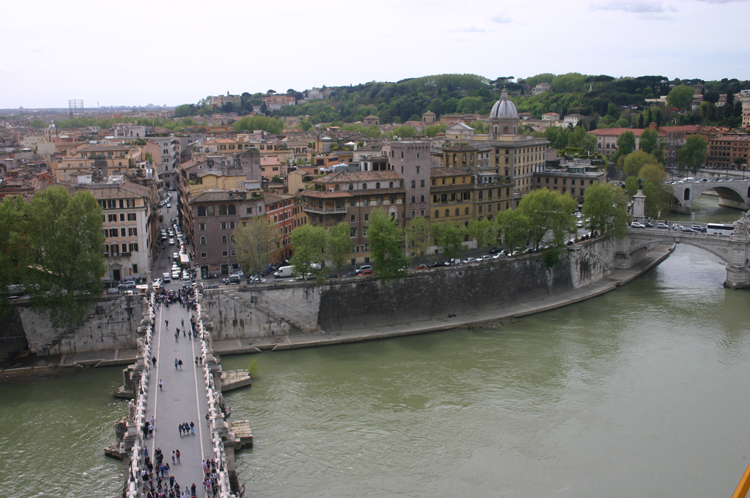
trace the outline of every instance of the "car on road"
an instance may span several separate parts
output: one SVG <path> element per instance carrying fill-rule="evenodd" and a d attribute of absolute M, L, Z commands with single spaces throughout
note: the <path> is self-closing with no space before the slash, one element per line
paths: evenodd
<path fill-rule="evenodd" d="M 669 226 L 667 224 L 663 223 L 658 223 L 656 227 L 658 229 L 669 229 Z"/>
<path fill-rule="evenodd" d="M 450 266 L 450 264 L 449 262 L 445 262 L 439 261 L 440 262 L 436 262 L 430 265 L 430 268 L 432 268 Z"/>
<path fill-rule="evenodd" d="M 630 226 L 633 228 L 645 228 L 647 227 L 643 224 L 633 221 Z"/>
<path fill-rule="evenodd" d="M 500 252 L 502 253 L 494 254 L 496 255 L 492 256 L 492 259 L 499 259 L 506 258 L 508 255 L 504 252 Z"/>
<path fill-rule="evenodd" d="M 647 221 L 648 222 L 644 223 L 645 227 L 648 228 L 654 228 L 654 225 L 651 223 Z"/>
<path fill-rule="evenodd" d="M 499 247 L 494 247 L 489 250 L 490 255 L 491 254 L 495 254 L 503 251 L 503 249 Z"/>
<path fill-rule="evenodd" d="M 707 228 L 699 225 L 691 225 L 693 226 L 689 227 L 697 232 L 701 232 L 703 233 L 707 232 Z"/>
<path fill-rule="evenodd" d="M 161 275 L 163 275 L 163 282 L 166 283 L 170 283 L 171 281 L 171 275 L 169 272 L 165 272 Z"/>
<path fill-rule="evenodd" d="M 413 269 L 418 270 L 424 270 L 428 268 L 426 264 L 420 264 Z"/>
<path fill-rule="evenodd" d="M 169 204 L 168 202 L 167 207 L 168 209 L 172 207 L 170 202 Z"/>
<path fill-rule="evenodd" d="M 372 273 L 372 269 L 367 269 L 360 272 L 359 271 L 359 276 L 371 276 L 373 272 Z"/>
<path fill-rule="evenodd" d="M 118 289 L 124 290 L 125 289 L 135 289 L 136 285 L 134 281 L 124 281 L 118 285 Z"/>
<path fill-rule="evenodd" d="M 241 277 L 238 275 L 231 275 L 225 279 L 224 278 L 224 282 L 226 285 L 239 284 L 241 283 Z"/>
<path fill-rule="evenodd" d="M 173 270 L 171 274 L 172 281 L 173 280 L 179 280 L 181 275 L 179 270 Z"/>
<path fill-rule="evenodd" d="M 174 238 L 170 238 L 168 241 L 168 244 L 171 245 L 175 245 L 175 241 Z"/>
<path fill-rule="evenodd" d="M 681 227 L 681 232 L 694 233 L 696 233 L 696 230 L 693 229 L 688 227 Z"/>

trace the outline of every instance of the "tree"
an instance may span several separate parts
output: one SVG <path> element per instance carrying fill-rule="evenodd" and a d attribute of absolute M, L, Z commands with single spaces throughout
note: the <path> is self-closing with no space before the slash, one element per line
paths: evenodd
<path fill-rule="evenodd" d="M 20 252 L 25 246 L 25 221 L 27 217 L 28 203 L 20 196 L 6 196 L 0 205 L 0 231 L 3 235 L 0 239 L 0 318 L 6 318 L 11 311 L 10 302 L 6 299 L 9 286 L 23 283 L 22 277 L 23 263 Z"/>
<path fill-rule="evenodd" d="M 345 265 L 348 257 L 353 251 L 353 243 L 350 237 L 350 225 L 345 222 L 341 222 L 328 229 L 326 244 L 326 254 L 332 265 L 337 271 L 337 275 L 342 276 L 342 269 Z"/>
<path fill-rule="evenodd" d="M 40 129 L 45 128 L 47 127 L 47 123 L 46 123 L 42 120 L 38 118 L 35 118 L 30 121 L 29 121 L 28 125 L 33 128 Z"/>
<path fill-rule="evenodd" d="M 606 183 L 592 185 L 585 190 L 582 214 L 589 219 L 586 226 L 589 230 L 601 233 L 612 231 L 615 237 L 620 239 L 626 236 L 629 220 L 627 212 L 628 197 L 622 188 Z"/>
<path fill-rule="evenodd" d="M 654 218 L 658 217 L 669 208 L 669 202 L 673 195 L 665 182 L 666 176 L 666 172 L 661 164 L 647 164 L 638 172 L 638 177 L 642 179 L 643 187 L 643 192 L 646 197 L 645 204 L 645 212 L 646 216 Z"/>
<path fill-rule="evenodd" d="M 526 217 L 529 223 L 529 237 L 535 249 L 538 249 L 539 245 L 547 234 L 551 232 L 554 245 L 559 246 L 563 245 L 567 234 L 575 232 L 575 220 L 572 215 L 577 207 L 577 201 L 568 194 L 562 194 L 558 191 L 552 191 L 545 188 L 529 192 L 520 202 L 519 209 Z"/>
<path fill-rule="evenodd" d="M 552 126 L 545 130 L 544 135 L 547 140 L 550 141 L 550 147 L 558 150 L 562 149 L 566 147 L 568 143 L 568 135 L 562 127 Z"/>
<path fill-rule="evenodd" d="M 402 245 L 402 232 L 398 226 L 398 221 L 388 212 L 382 209 L 375 209 L 370 214 L 370 219 L 367 224 L 367 239 L 369 240 L 370 250 L 374 263 L 374 274 L 386 280 L 404 275 L 406 269 L 410 268 L 410 260 L 404 253 Z"/>
<path fill-rule="evenodd" d="M 422 256 L 426 251 L 430 241 L 430 229 L 424 217 L 420 216 L 412 219 L 410 225 L 405 229 L 406 246 L 411 256 Z"/>
<path fill-rule="evenodd" d="M 105 238 L 103 232 L 102 209 L 90 191 L 79 190 L 73 198 L 64 187 L 54 186 L 36 193 L 29 204 L 24 229 L 25 242 L 19 259 L 23 273 L 23 282 L 29 294 L 31 307 L 49 313 L 52 324 L 56 329 L 69 331 L 80 325 L 101 291 L 101 278 L 105 275 L 107 267 L 103 249 Z"/>
<path fill-rule="evenodd" d="M 508 210 L 498 213 L 496 220 L 498 227 L 498 233 L 502 236 L 505 246 L 511 253 L 525 246 L 525 242 L 528 238 L 529 227 L 528 220 L 521 210 L 516 209 L 514 210 Z"/>
<path fill-rule="evenodd" d="M 652 155 L 658 146 L 658 134 L 656 130 L 649 129 L 645 129 L 641 134 L 639 145 L 641 150 Z"/>
<path fill-rule="evenodd" d="M 633 132 L 627 131 L 622 134 L 617 140 L 618 154 L 625 155 L 629 154 L 635 150 L 635 137 Z"/>
<path fill-rule="evenodd" d="M 719 92 L 712 91 L 708 91 L 703 94 L 703 100 L 710 103 L 715 104 L 719 101 L 720 97 L 720 96 Z"/>
<path fill-rule="evenodd" d="M 682 170 L 686 169 L 696 173 L 703 163 L 705 163 L 708 151 L 708 141 L 701 135 L 691 135 L 686 138 L 686 143 L 677 150 L 677 158 L 678 168 Z"/>
<path fill-rule="evenodd" d="M 408 125 L 401 125 L 403 126 L 398 126 L 393 129 L 393 134 L 402 138 L 410 138 L 415 134 L 415 130 L 412 126 Z"/>
<path fill-rule="evenodd" d="M 445 123 L 441 123 L 439 124 L 433 124 L 429 125 L 424 129 L 423 133 L 428 137 L 435 137 L 439 133 L 444 133 L 447 127 Z"/>
<path fill-rule="evenodd" d="M 307 131 L 313 128 L 312 122 L 311 124 L 310 121 L 306 119 L 302 119 L 300 122 L 299 126 L 303 131 Z"/>
<path fill-rule="evenodd" d="M 297 276 L 306 277 L 311 274 L 317 276 L 321 274 L 325 258 L 324 251 L 326 247 L 326 231 L 323 227 L 314 225 L 303 225 L 292 232 L 292 242 L 294 254 L 290 260 L 290 264 L 294 266 L 294 271 Z"/>
<path fill-rule="evenodd" d="M 435 244 L 444 257 L 450 260 L 460 257 L 465 252 L 465 246 L 463 245 L 464 235 L 464 229 L 461 227 L 451 222 L 432 223 L 431 230 Z"/>
<path fill-rule="evenodd" d="M 271 239 L 270 228 L 267 218 L 263 216 L 242 223 L 234 230 L 234 246 L 237 252 L 237 258 L 246 274 L 251 275 L 258 275 L 263 271 L 270 262 L 269 249 L 269 240 Z"/>
<path fill-rule="evenodd" d="M 469 237 L 475 240 L 477 244 L 477 247 L 481 249 L 483 256 L 484 249 L 496 244 L 497 240 L 497 224 L 485 218 L 481 220 L 470 220 L 467 232 Z"/>
<path fill-rule="evenodd" d="M 741 169 L 742 165 L 747 163 L 747 159 L 742 157 L 735 157 L 733 160 L 736 169 Z"/>
<path fill-rule="evenodd" d="M 264 130 L 272 134 L 280 134 L 284 128 L 284 123 L 282 119 L 275 118 L 271 118 L 264 116 L 257 116 L 246 116 L 234 123 L 233 127 L 237 133 L 244 131 Z"/>
<path fill-rule="evenodd" d="M 656 157 L 644 151 L 636 151 L 629 154 L 623 158 L 623 170 L 626 176 L 636 176 L 643 166 L 647 164 L 658 164 Z"/>
<path fill-rule="evenodd" d="M 687 108 L 691 103 L 695 92 L 693 88 L 685 85 L 678 85 L 669 92 L 667 99 L 669 106 L 683 110 Z"/>

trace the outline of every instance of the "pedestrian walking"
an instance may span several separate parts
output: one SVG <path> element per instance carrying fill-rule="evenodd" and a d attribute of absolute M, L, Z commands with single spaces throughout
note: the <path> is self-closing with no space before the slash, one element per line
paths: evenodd
<path fill-rule="evenodd" d="M 171 457 L 174 465 L 175 462 L 175 457 L 176 455 L 174 449 L 171 453 Z"/>
<path fill-rule="evenodd" d="M 210 428 L 210 417 L 208 413 L 207 412 L 205 419 L 206 417 L 207 424 Z"/>
<path fill-rule="evenodd" d="M 155 368 L 157 361 L 157 360 L 155 356 L 153 357 L 152 358 L 152 363 Z"/>
<path fill-rule="evenodd" d="M 155 428 L 155 418 L 153 415 L 150 420 L 152 426 Z"/>
<path fill-rule="evenodd" d="M 180 370 L 182 370 L 182 367 L 183 363 L 181 359 L 178 361 L 179 369 Z"/>
<path fill-rule="evenodd" d="M 195 435 L 194 430 L 194 424 L 191 420 L 190 425 L 191 434 L 194 436 Z"/>
<path fill-rule="evenodd" d="M 186 337 L 186 332 L 184 326 L 183 327 L 183 337 Z"/>
<path fill-rule="evenodd" d="M 176 337 L 179 337 L 180 332 L 180 328 L 178 326 L 176 329 Z"/>
<path fill-rule="evenodd" d="M 161 378 L 159 381 L 159 386 L 161 392 L 163 389 L 163 382 Z"/>
<path fill-rule="evenodd" d="M 184 317 L 183 319 L 182 317 L 181 322 L 182 327 L 184 327 Z"/>
<path fill-rule="evenodd" d="M 179 368 L 178 367 L 178 359 L 175 359 L 174 361 L 175 369 Z"/>
<path fill-rule="evenodd" d="M 167 330 L 168 328 L 169 322 L 167 321 L 169 320 L 165 320 L 165 325 Z M 167 302 L 168 304 L 168 301 Z"/>
<path fill-rule="evenodd" d="M 177 463 L 180 463 L 180 453 L 179 449 L 176 449 L 175 452 L 177 460 Z"/>
<path fill-rule="evenodd" d="M 195 365 L 198 366 L 198 358 L 196 355 L 195 360 Z"/>

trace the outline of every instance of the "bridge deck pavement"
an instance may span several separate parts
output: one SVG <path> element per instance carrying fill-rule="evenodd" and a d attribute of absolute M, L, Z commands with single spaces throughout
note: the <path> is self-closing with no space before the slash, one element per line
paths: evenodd
<path fill-rule="evenodd" d="M 164 454 L 164 462 L 169 462 L 171 473 L 183 490 L 195 483 L 199 497 L 203 495 L 202 481 L 203 475 L 201 461 L 213 457 L 210 435 L 205 419 L 207 411 L 207 398 L 205 385 L 200 369 L 195 366 L 195 357 L 199 356 L 200 342 L 183 335 L 181 322 L 183 318 L 188 329 L 190 325 L 190 312 L 176 303 L 167 308 L 162 305 L 157 315 L 157 332 L 153 338 L 157 361 L 156 367 L 151 370 L 152 376 L 150 394 L 148 401 L 147 417 L 156 416 L 154 436 L 147 441 L 150 457 L 156 448 L 160 448 Z M 195 435 L 180 436 L 177 424 L 195 422 Z M 172 464 L 171 451 L 180 449 L 181 463 Z M 174 359 L 181 359 L 183 363 L 182 370 L 175 369 Z M 176 326 L 181 330 L 179 340 L 174 337 Z M 163 390 L 159 390 L 158 383 L 160 378 L 164 384 Z M 169 322 L 168 328 L 165 319 Z"/>

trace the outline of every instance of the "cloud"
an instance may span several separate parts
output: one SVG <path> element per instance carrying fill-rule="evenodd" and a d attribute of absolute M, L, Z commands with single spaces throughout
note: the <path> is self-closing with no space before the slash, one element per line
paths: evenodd
<path fill-rule="evenodd" d="M 498 14 L 491 17 L 491 20 L 496 23 L 511 23 L 512 19 L 507 13 L 503 12 L 503 13 Z"/>
<path fill-rule="evenodd" d="M 453 32 L 474 33 L 482 33 L 486 32 L 486 30 L 472 25 L 472 26 L 465 28 L 461 28 L 453 30 L 452 29 Z"/>
<path fill-rule="evenodd" d="M 749 0 L 699 0 L 697 1 L 706 3 L 715 4 L 726 4 L 734 2 L 745 2 Z"/>
<path fill-rule="evenodd" d="M 629 2 L 613 1 L 601 4 L 591 4 L 591 10 L 621 11 L 629 13 L 650 14 L 659 13 L 664 13 L 668 10 L 663 6 L 661 2 L 643 1 L 633 1 Z"/>

